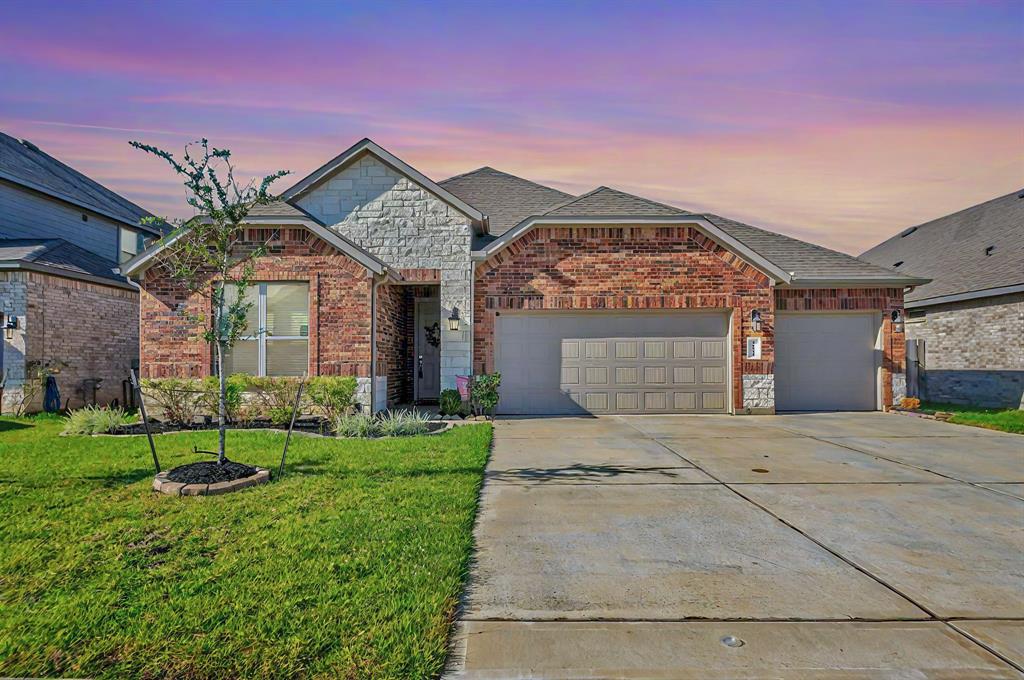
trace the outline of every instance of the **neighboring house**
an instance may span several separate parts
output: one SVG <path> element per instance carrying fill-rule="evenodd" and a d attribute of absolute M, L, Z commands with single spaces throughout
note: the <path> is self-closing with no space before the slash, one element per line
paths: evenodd
<path fill-rule="evenodd" d="M 4 412 L 21 399 L 23 382 L 42 364 L 53 368 L 63 403 L 78 406 L 94 400 L 102 404 L 123 399 L 122 384 L 138 361 L 138 290 L 115 271 L 120 264 L 143 250 L 145 242 L 161 234 L 156 228 L 139 226 L 140 219 L 150 215 L 146 211 L 50 156 L 31 143 L 0 133 L 0 310 L 4 332 L 0 350 L 0 374 L 8 377 L 3 399 Z M 41 398 L 31 405 L 34 410 L 41 408 Z"/>
<path fill-rule="evenodd" d="M 501 371 L 501 413 L 769 413 L 775 410 L 878 409 L 904 394 L 903 332 L 892 318 L 902 312 L 904 288 L 927 282 L 853 257 L 713 215 L 693 213 L 602 186 L 578 197 L 486 167 L 436 183 L 369 140 L 362 140 L 284 192 L 282 200 L 252 212 L 242 247 L 266 244 L 268 252 L 255 263 L 258 283 L 252 291 L 260 333 L 234 347 L 227 370 L 274 375 L 357 375 L 363 402 L 376 407 L 436 399 L 440 389 L 455 387 L 457 375 Z M 123 270 L 141 283 L 141 370 L 146 376 L 208 376 L 211 370 L 210 348 L 200 341 L 187 313 L 208 314 L 203 296 L 188 297 L 156 267 L 163 244 L 129 261 Z"/>
<path fill-rule="evenodd" d="M 1024 191 L 1018 191 L 905 230 L 864 253 L 860 258 L 903 272 L 933 279 L 906 295 L 908 339 L 926 341 L 921 388 L 926 399 L 943 402 L 1024 408 Z"/>

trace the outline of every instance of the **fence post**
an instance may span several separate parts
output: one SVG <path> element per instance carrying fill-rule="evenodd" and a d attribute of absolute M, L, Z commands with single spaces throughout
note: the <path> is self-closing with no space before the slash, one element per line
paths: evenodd
<path fill-rule="evenodd" d="M 141 387 L 134 369 L 130 369 L 130 375 L 132 386 L 133 387 L 149 444 L 155 468 L 158 475 L 161 470 L 157 455 L 156 449 L 149 425 L 143 396 L 141 392 Z"/>
<path fill-rule="evenodd" d="M 298 413 L 300 407 L 302 394 L 305 382 L 304 376 L 298 387 L 292 415 L 283 450 L 278 472 L 278 479 L 282 478 L 285 464 L 287 451 L 294 426 Z"/>

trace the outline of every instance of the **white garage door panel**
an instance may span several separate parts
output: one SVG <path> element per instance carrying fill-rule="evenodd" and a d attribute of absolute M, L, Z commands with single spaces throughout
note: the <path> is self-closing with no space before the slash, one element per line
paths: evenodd
<path fill-rule="evenodd" d="M 562 313 L 502 314 L 496 319 L 496 367 L 502 374 L 500 412 L 507 414 L 622 413 L 726 412 L 728 404 L 728 315 L 725 311 L 708 313 Z"/>
<path fill-rule="evenodd" d="M 780 411 L 851 410 L 876 410 L 876 340 L 880 316 L 873 313 L 817 314 L 777 313 L 775 323 L 775 377 L 776 409 Z"/>

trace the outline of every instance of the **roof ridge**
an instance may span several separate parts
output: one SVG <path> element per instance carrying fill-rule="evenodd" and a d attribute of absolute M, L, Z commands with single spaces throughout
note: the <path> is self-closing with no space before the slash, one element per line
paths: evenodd
<path fill-rule="evenodd" d="M 595 194 L 604 189 L 608 189 L 610 187 L 599 186 L 592 190 L 566 200 L 550 207 L 542 214 L 548 214 Z"/>
<path fill-rule="evenodd" d="M 668 204 L 635 194 L 630 193 L 613 187 L 603 186 L 601 188 L 605 189 L 634 198 L 637 198 L 662 207 L 674 210 L 681 210 L 693 214 L 689 210 Z"/>
<path fill-rule="evenodd" d="M 560 193 L 573 198 L 573 194 L 548 186 L 527 178 L 497 169 L 492 166 L 482 166 L 482 167 L 439 181 L 438 184 L 443 185 L 451 181 L 469 176 L 486 171 L 514 179 L 532 186 L 546 190 Z"/>

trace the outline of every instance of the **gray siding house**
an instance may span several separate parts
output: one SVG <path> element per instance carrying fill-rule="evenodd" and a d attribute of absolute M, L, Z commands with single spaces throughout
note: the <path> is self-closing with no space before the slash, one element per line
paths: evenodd
<path fill-rule="evenodd" d="M 5 387 L 0 404 L 6 413 L 22 400 L 26 380 L 32 380 L 41 367 L 53 372 L 60 390 L 62 405 L 80 406 L 91 402 L 107 403 L 123 399 L 122 382 L 138 361 L 138 290 L 115 271 L 119 264 L 133 257 L 162 232 L 139 222 L 150 213 L 40 150 L 35 144 L 0 133 L 0 325 L 4 329 L 0 347 L 0 375 Z M 32 411 L 42 407 L 39 397 L 28 406 Z"/>
<path fill-rule="evenodd" d="M 1024 408 L 1024 191 L 1017 191 L 929 222 L 908 228 L 862 254 L 861 259 L 905 273 L 933 279 L 905 295 L 907 339 L 926 341 L 921 385 L 923 398 L 934 401 L 996 407 Z"/>

